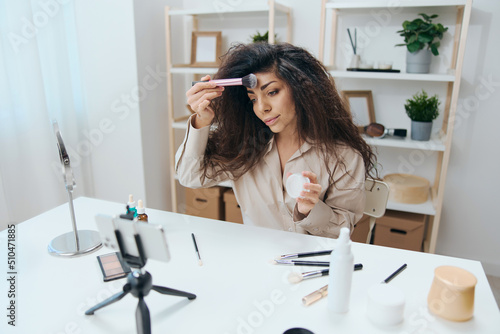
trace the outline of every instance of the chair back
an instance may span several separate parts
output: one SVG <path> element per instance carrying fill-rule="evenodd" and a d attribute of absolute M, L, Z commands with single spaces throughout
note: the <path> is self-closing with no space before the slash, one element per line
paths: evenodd
<path fill-rule="evenodd" d="M 364 213 L 370 217 L 369 227 L 369 231 L 367 237 L 366 243 L 370 243 L 373 229 L 375 224 L 376 218 L 382 217 L 385 213 L 388 199 L 389 195 L 389 187 L 387 183 L 381 181 L 375 180 L 369 178 L 365 180 L 365 189 L 366 199 Z"/>
<path fill-rule="evenodd" d="M 385 213 L 388 199 L 389 195 L 389 187 L 387 183 L 380 181 L 367 178 L 365 182 L 365 189 L 366 199 L 364 213 L 365 214 L 372 217 L 378 218 L 382 217 Z"/>

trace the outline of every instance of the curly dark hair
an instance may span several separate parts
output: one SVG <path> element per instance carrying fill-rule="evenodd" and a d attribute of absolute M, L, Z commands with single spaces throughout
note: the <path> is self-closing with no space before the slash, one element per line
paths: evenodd
<path fill-rule="evenodd" d="M 357 126 L 353 123 L 350 111 L 338 93 L 333 79 L 322 63 L 304 49 L 287 43 L 274 44 L 260 43 L 233 45 L 226 54 L 221 57 L 222 63 L 213 79 L 243 77 L 251 73 L 271 72 L 286 83 L 291 91 L 297 116 L 297 127 L 299 138 L 320 149 L 323 153 L 330 177 L 330 184 L 335 184 L 333 177 L 335 169 L 344 163 L 339 157 L 336 148 L 343 144 L 357 151 L 363 158 L 367 177 L 378 178 L 378 174 L 375 168 L 376 158 L 370 147 L 360 135 Z M 266 151 L 267 144 L 274 134 L 255 114 L 245 86 L 226 88 L 220 97 L 212 100 L 211 106 L 215 113 L 213 130 L 210 134 L 201 169 L 205 178 L 214 178 L 223 173 L 236 179 L 260 162 Z M 336 161 L 334 171 L 328 168 L 330 159 Z"/>

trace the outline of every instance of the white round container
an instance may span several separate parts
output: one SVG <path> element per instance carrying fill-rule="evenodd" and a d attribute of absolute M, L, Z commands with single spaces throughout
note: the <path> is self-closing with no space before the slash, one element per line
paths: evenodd
<path fill-rule="evenodd" d="M 286 189 L 289 196 L 293 198 L 297 198 L 300 197 L 300 192 L 305 189 L 303 187 L 304 183 L 310 183 L 310 179 L 306 177 L 299 173 L 296 173 L 289 176 L 286 182 Z"/>
<path fill-rule="evenodd" d="M 399 288 L 386 284 L 382 283 L 371 287 L 368 291 L 367 316 L 372 323 L 383 326 L 392 326 L 403 322 L 405 298 L 403 293 Z"/>

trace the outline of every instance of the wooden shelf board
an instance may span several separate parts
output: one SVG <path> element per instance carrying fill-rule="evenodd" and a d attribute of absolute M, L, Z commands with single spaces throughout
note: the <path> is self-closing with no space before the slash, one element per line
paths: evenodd
<path fill-rule="evenodd" d="M 362 72 L 350 71 L 334 70 L 330 70 L 329 73 L 335 78 L 349 78 L 372 79 L 395 80 L 427 81 L 448 82 L 452 82 L 456 79 L 454 75 L 446 74 L 423 74 L 401 73 L 375 72 Z"/>
<path fill-rule="evenodd" d="M 441 139 L 437 138 L 432 138 L 428 141 L 418 141 L 412 140 L 408 137 L 404 138 L 396 138 L 388 137 L 379 139 L 375 138 L 371 138 L 366 136 L 362 136 L 368 144 L 372 146 L 387 147 L 399 148 L 408 149 L 417 149 L 427 151 L 445 151 L 445 145 Z"/>
<path fill-rule="evenodd" d="M 463 6 L 466 4 L 466 0 L 402 0 L 395 2 L 391 7 L 391 3 L 385 0 L 376 0 L 372 1 L 362 1 L 358 2 L 350 1 L 334 1 L 326 3 L 326 8 L 333 9 L 355 9 L 378 8 L 388 8 L 411 7 L 425 7 L 448 6 Z"/>

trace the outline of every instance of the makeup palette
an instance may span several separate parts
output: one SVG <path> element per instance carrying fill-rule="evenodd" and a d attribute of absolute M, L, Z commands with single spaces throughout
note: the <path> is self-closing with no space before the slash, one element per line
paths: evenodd
<path fill-rule="evenodd" d="M 121 278 L 126 277 L 129 272 L 131 271 L 129 266 L 124 262 L 118 252 L 106 254 L 97 256 L 98 261 L 103 274 L 103 279 L 105 282 Z"/>

